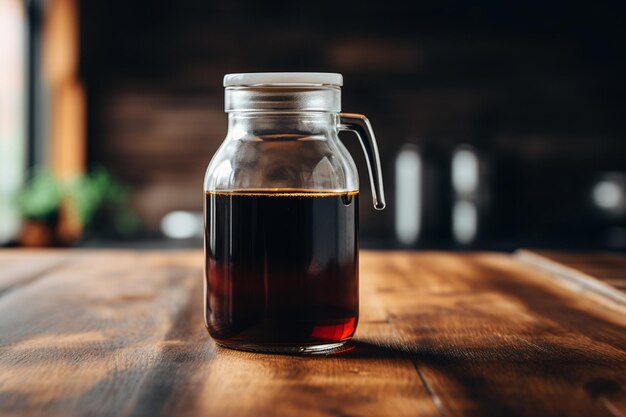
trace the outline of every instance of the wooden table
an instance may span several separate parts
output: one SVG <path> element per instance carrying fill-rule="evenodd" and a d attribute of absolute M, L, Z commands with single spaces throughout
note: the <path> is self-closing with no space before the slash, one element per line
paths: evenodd
<path fill-rule="evenodd" d="M 465 416 L 626 416 L 626 300 L 616 283 L 626 279 L 626 256 L 614 254 L 599 270 L 598 280 L 583 266 L 596 255 L 520 252 L 514 255 L 490 253 L 361 252 L 361 318 L 353 350 L 340 355 L 308 357 L 254 354 L 217 348 L 204 329 L 202 315 L 202 253 L 196 251 L 34 251 L 5 250 L 0 252 L 0 416 Z"/>

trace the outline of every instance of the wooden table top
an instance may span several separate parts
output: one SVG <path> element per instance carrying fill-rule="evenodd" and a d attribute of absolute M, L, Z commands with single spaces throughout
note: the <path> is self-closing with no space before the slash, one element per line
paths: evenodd
<path fill-rule="evenodd" d="M 593 277 L 593 266 L 584 271 L 585 261 L 594 255 L 520 253 L 361 252 L 361 319 L 352 351 L 341 354 L 306 357 L 246 353 L 217 347 L 204 329 L 202 314 L 202 252 L 196 251 L 65 250 L 53 251 L 4 250 L 0 252 L 0 416 L 516 416 L 597 416 L 618 417 L 626 415 L 626 305 L 619 289 Z M 626 255 L 615 255 L 599 274 L 621 283 L 626 276 Z"/>

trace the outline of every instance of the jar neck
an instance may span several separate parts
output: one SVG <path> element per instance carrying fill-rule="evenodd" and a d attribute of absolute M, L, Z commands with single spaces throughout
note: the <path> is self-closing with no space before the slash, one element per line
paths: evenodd
<path fill-rule="evenodd" d="M 288 140 L 303 136 L 330 137 L 336 136 L 339 119 L 338 113 L 326 112 L 302 111 L 304 112 L 230 112 L 228 116 L 228 126 L 229 132 L 228 136 L 232 139 L 239 139 L 252 136 L 262 139 L 273 140 L 284 139 Z"/>

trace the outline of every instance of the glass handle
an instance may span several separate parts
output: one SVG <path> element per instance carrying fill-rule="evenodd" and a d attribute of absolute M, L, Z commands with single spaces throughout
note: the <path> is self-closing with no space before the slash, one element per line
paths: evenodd
<path fill-rule="evenodd" d="M 382 210 L 386 207 L 384 192 L 381 166 L 379 154 L 375 136 L 369 121 L 364 115 L 345 113 L 339 113 L 340 121 L 339 130 L 351 131 L 355 133 L 359 139 L 366 157 L 374 203 L 375 210 Z"/>

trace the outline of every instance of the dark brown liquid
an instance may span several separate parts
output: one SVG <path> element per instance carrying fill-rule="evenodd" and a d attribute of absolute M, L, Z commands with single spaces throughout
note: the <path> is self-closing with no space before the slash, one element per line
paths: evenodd
<path fill-rule="evenodd" d="M 219 342 L 230 346 L 246 345 L 307 346 L 341 342 L 350 339 L 355 331 L 358 318 L 358 192 L 334 193 L 299 190 L 282 192 L 257 190 L 242 192 L 220 193 L 207 193 L 205 210 L 206 288 L 206 323 L 211 336 Z"/>

